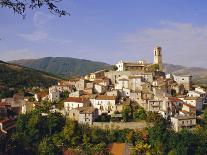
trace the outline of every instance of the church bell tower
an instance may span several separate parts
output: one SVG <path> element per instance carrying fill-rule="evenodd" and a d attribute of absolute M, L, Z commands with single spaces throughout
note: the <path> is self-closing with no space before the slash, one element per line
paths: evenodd
<path fill-rule="evenodd" d="M 163 71 L 162 55 L 162 48 L 159 46 L 158 46 L 154 48 L 154 64 L 158 64 L 159 66 L 159 71 Z"/>

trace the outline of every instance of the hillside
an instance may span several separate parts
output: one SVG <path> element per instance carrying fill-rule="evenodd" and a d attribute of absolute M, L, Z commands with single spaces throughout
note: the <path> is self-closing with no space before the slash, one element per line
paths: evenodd
<path fill-rule="evenodd" d="M 206 68 L 192 67 L 186 67 L 179 65 L 165 64 L 165 72 L 170 73 L 172 73 L 178 75 L 192 75 L 193 77 L 193 82 L 196 84 L 200 84 L 206 86 L 207 86 L 207 70 Z"/>
<path fill-rule="evenodd" d="M 11 63 L 17 64 L 23 66 L 39 70 L 51 73 L 58 75 L 65 76 L 80 76 L 88 74 L 88 73 L 96 71 L 102 69 L 107 68 L 109 65 L 105 63 L 92 61 L 81 59 L 72 58 L 60 57 L 44 57 L 46 58 L 35 59 L 19 60 L 11 61 Z"/>
<path fill-rule="evenodd" d="M 0 61 L 0 99 L 3 92 L 4 93 L 8 92 L 9 89 L 14 88 L 11 90 L 16 90 L 29 87 L 38 86 L 43 87 L 47 87 L 53 84 L 57 83 L 58 80 L 60 80 L 60 78 L 54 76 L 48 73 L 43 72 L 32 69 L 27 68 L 12 64 L 3 62 L 4 61 Z M 6 96 L 8 95 L 3 95 Z"/>

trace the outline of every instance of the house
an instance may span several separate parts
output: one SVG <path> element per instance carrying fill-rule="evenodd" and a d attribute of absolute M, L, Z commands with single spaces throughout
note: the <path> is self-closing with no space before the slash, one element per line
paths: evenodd
<path fill-rule="evenodd" d="M 0 131 L 6 134 L 9 133 L 10 133 L 15 129 L 15 125 L 16 119 L 10 119 L 6 118 L 2 120 L 0 120 Z"/>
<path fill-rule="evenodd" d="M 182 100 L 186 103 L 191 105 L 195 107 L 196 107 L 197 112 L 198 111 L 201 111 L 203 107 L 203 103 L 204 99 L 199 97 L 187 97 L 183 98 L 179 98 Z"/>
<path fill-rule="evenodd" d="M 179 116 L 171 117 L 171 121 L 173 129 L 177 132 L 178 132 L 185 128 L 191 128 L 195 126 L 196 124 L 196 116 L 185 116 L 177 115 Z"/>
<path fill-rule="evenodd" d="M 107 149 L 109 153 L 109 154 L 114 155 L 131 155 L 133 154 L 132 149 L 133 145 L 132 144 L 124 143 L 112 143 L 108 145 Z"/>
<path fill-rule="evenodd" d="M 91 107 L 85 107 L 79 111 L 79 118 L 78 122 L 82 124 L 91 124 L 97 119 L 98 115 L 98 109 Z"/>
<path fill-rule="evenodd" d="M 115 96 L 119 97 L 120 95 L 119 91 L 117 90 L 110 90 L 112 91 L 107 91 L 106 94 L 108 96 Z"/>
<path fill-rule="evenodd" d="M 182 110 L 178 112 L 180 113 L 178 114 L 185 115 L 196 115 L 196 107 L 189 104 L 183 103 L 182 104 Z"/>
<path fill-rule="evenodd" d="M 8 117 L 7 116 L 7 110 L 10 109 L 11 109 L 11 105 L 7 104 L 4 102 L 5 103 L 1 102 L 0 103 L 0 118 Z"/>
<path fill-rule="evenodd" d="M 94 93 L 102 94 L 106 92 L 108 87 L 108 86 L 101 85 L 99 84 L 95 84 L 94 87 Z"/>
<path fill-rule="evenodd" d="M 179 105 L 180 100 L 178 98 L 177 100 L 173 98 L 170 98 L 166 97 L 161 100 L 148 100 L 148 109 L 146 110 L 151 111 L 158 112 L 165 118 L 167 118 L 176 114 L 177 112 L 176 110 L 178 105 Z"/>
<path fill-rule="evenodd" d="M 121 60 L 122 61 L 119 61 L 116 65 L 118 69 L 116 70 L 119 71 L 124 71 L 139 70 L 145 70 L 146 65 L 147 65 L 146 61 L 142 61 L 132 62 L 125 62 Z"/>
<path fill-rule="evenodd" d="M 206 93 L 205 93 L 198 91 L 194 90 L 190 90 L 187 95 L 190 97 L 206 97 Z"/>
<path fill-rule="evenodd" d="M 90 75 L 85 76 L 85 80 L 86 79 L 90 81 L 95 81 L 96 79 L 100 79 L 105 77 L 105 72 L 108 70 L 100 70 L 93 73 L 88 74 Z"/>
<path fill-rule="evenodd" d="M 43 100 L 46 100 L 48 97 L 48 92 L 44 91 L 40 91 L 42 92 L 37 93 L 34 95 L 35 101 L 39 102 Z"/>
<path fill-rule="evenodd" d="M 67 98 L 64 102 L 64 107 L 66 111 L 68 111 L 75 108 L 87 106 L 90 106 L 90 100 L 86 98 L 80 97 L 71 97 Z"/>
<path fill-rule="evenodd" d="M 110 115 L 114 113 L 115 110 L 116 112 L 116 98 L 118 97 L 114 96 L 99 95 L 97 96 L 93 99 L 91 99 L 91 103 L 93 107 L 98 109 L 99 113 L 100 116 L 103 113 L 108 113 L 106 114 Z"/>
<path fill-rule="evenodd" d="M 71 92 L 69 95 L 69 97 L 79 97 L 83 95 L 84 95 L 84 91 L 82 90 L 78 90 L 74 92 Z"/>
<path fill-rule="evenodd" d="M 8 98 L 2 99 L 2 102 L 8 107 L 9 105 L 9 109 L 14 112 L 14 113 L 18 115 L 23 113 L 23 108 L 26 103 L 26 100 L 25 102 L 24 97 L 22 98 L 16 97 L 12 97 L 14 98 Z"/>
<path fill-rule="evenodd" d="M 191 90 L 192 86 L 192 76 L 191 75 L 187 75 L 181 76 L 173 75 L 173 79 L 179 84 L 183 84 L 185 89 L 187 90 Z"/>
<path fill-rule="evenodd" d="M 129 76 L 129 87 L 132 91 L 141 90 L 141 86 L 144 82 L 144 78 L 141 76 Z"/>
<path fill-rule="evenodd" d="M 129 83 L 128 76 L 122 76 L 118 78 L 117 79 L 117 83 L 115 85 L 115 89 L 120 89 L 127 88 L 128 90 L 129 86 Z"/>
<path fill-rule="evenodd" d="M 49 93 L 48 97 L 49 101 L 53 102 L 61 100 L 60 99 L 60 91 L 57 89 L 53 90 L 50 90 Z"/>
<path fill-rule="evenodd" d="M 34 103 L 30 102 L 24 102 L 26 103 L 22 105 L 22 114 L 25 114 L 32 111 L 33 110 L 35 106 Z"/>

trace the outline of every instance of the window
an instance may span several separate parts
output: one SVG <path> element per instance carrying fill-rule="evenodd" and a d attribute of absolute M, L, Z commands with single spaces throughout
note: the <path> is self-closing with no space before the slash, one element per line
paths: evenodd
<path fill-rule="evenodd" d="M 182 121 L 182 125 L 184 125 L 184 121 Z"/>

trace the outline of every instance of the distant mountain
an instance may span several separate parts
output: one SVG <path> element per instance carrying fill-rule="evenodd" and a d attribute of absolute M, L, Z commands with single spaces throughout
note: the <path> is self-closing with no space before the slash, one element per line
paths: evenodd
<path fill-rule="evenodd" d="M 3 89 L 16 88 L 20 88 L 21 89 L 25 87 L 32 87 L 34 86 L 47 87 L 56 83 L 57 83 L 58 80 L 62 80 L 60 78 L 51 74 L 40 71 L 37 71 L 37 70 L 24 67 L 21 67 L 21 66 L 3 62 L 4 61 L 0 61 L 0 93 Z"/>
<path fill-rule="evenodd" d="M 63 76 L 81 76 L 101 69 L 108 68 L 111 66 L 107 64 L 102 62 L 98 62 L 87 60 L 73 58 L 59 57 L 44 57 L 46 58 L 35 59 L 19 60 L 11 61 L 11 63 L 17 64 L 23 66 L 39 70 Z M 195 83 L 207 84 L 207 69 L 203 68 L 193 67 L 185 67 L 180 65 L 166 64 L 165 65 L 165 72 L 168 73 L 172 73 L 178 75 L 192 75 Z"/>
<path fill-rule="evenodd" d="M 194 67 L 186 67 L 179 65 L 165 64 L 165 72 L 170 73 L 172 73 L 176 75 L 192 75 L 193 77 L 193 81 L 194 83 L 203 85 L 207 86 L 207 70 L 206 68 Z"/>
<path fill-rule="evenodd" d="M 44 57 L 46 58 L 34 59 L 20 60 L 10 61 L 10 63 L 12 63 L 27 67 L 43 71 L 51 73 L 58 75 L 65 76 L 82 76 L 95 71 L 109 67 L 109 65 L 105 63 L 81 59 L 72 58 L 62 57 Z"/>

